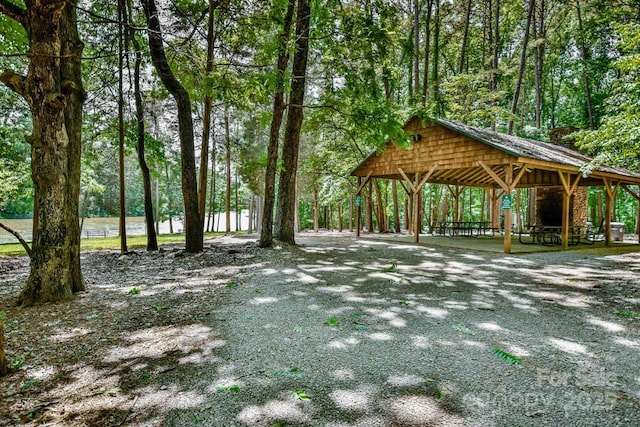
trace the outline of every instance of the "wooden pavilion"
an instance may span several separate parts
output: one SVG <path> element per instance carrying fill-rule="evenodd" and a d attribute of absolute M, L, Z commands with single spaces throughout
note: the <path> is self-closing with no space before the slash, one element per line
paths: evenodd
<path fill-rule="evenodd" d="M 640 195 L 631 189 L 630 185 L 640 185 L 640 174 L 616 167 L 601 165 L 586 175 L 581 171 L 581 167 L 590 162 L 591 158 L 563 146 L 499 133 L 447 120 L 413 117 L 404 125 L 404 130 L 410 134 L 412 143 L 410 149 L 402 148 L 390 140 L 382 151 L 372 153 L 352 171 L 351 175 L 358 177 L 357 196 L 371 178 L 399 180 L 413 200 L 413 224 L 421 224 L 420 195 L 424 184 L 430 183 L 490 189 L 493 197 L 508 196 L 517 188 L 561 187 L 563 191 L 562 206 L 562 227 L 561 240 L 564 249 L 568 247 L 570 226 L 569 219 L 570 199 L 578 187 L 596 186 L 605 188 L 606 198 L 604 224 L 605 245 L 610 245 L 610 234 L 613 202 L 619 188 L 623 188 L 640 201 Z M 511 208 L 508 202 L 503 204 L 504 216 L 504 253 L 511 253 Z M 357 236 L 361 234 L 361 207 L 357 205 Z M 414 231 L 414 241 L 419 242 L 419 232 Z"/>

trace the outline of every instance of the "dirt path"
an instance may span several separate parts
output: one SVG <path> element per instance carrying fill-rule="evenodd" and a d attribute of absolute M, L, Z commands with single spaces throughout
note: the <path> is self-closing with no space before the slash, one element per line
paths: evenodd
<path fill-rule="evenodd" d="M 83 254 L 83 267 L 89 290 L 72 302 L 22 310 L 8 308 L 29 271 L 25 259 L 0 259 L 0 309 L 6 312 L 7 351 L 21 370 L 0 382 L 0 425 L 25 423 L 61 425 L 363 426 L 504 425 L 640 425 L 640 319 L 634 318 L 640 311 L 640 254 L 591 250 L 509 256 L 413 245 L 327 233 L 299 235 L 300 246 L 261 250 L 247 238 L 224 238 L 211 242 L 203 255 L 187 255 L 174 248 L 153 255 L 142 252 L 124 257 L 107 251 Z"/>

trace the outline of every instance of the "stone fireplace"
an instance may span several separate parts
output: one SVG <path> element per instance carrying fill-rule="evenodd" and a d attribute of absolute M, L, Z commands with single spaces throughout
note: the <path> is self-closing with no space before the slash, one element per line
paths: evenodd
<path fill-rule="evenodd" d="M 563 187 L 543 187 L 536 190 L 536 219 L 538 225 L 551 226 L 562 226 L 562 211 L 563 191 Z M 569 224 L 580 226 L 586 226 L 588 215 L 588 187 L 578 187 L 571 198 L 569 212 Z M 572 140 L 563 138 L 579 129 L 572 127 L 562 127 L 550 130 L 549 135 L 551 143 L 564 146 L 573 150 L 576 149 Z"/>

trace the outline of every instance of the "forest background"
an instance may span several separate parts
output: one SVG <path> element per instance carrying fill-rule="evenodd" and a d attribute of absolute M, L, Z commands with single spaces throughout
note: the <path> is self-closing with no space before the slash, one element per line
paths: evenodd
<path fill-rule="evenodd" d="M 305 101 L 296 186 L 298 228 L 348 226 L 356 182 L 348 173 L 373 150 L 378 149 L 391 137 L 403 142 L 401 126 L 412 115 L 447 118 L 545 141 L 551 128 L 570 126 L 582 130 L 576 135 L 579 148 L 605 162 L 639 170 L 640 0 L 496 0 L 332 1 L 312 1 Z M 251 226 L 259 228 L 274 100 L 279 87 L 278 54 L 289 2 L 250 0 L 197 1 L 173 0 L 158 2 L 166 52 L 171 68 L 190 96 L 195 132 L 197 164 L 208 165 L 207 219 L 203 228 L 213 231 L 212 214 L 247 209 L 255 219 Z M 136 2 L 80 2 L 77 6 L 79 36 L 84 43 L 82 77 L 87 95 L 84 107 L 80 216 L 144 215 L 144 187 L 138 155 L 134 74 L 137 54 L 145 128 L 143 148 L 149 170 L 156 221 L 182 216 L 181 159 L 176 104 L 159 78 L 151 60 L 144 9 Z M 21 219 L 33 215 L 34 191 L 30 167 L 31 148 L 24 138 L 33 128 L 26 100 L 0 84 L 0 217 Z M 366 226 L 384 231 L 402 229 L 407 198 L 390 183 L 378 182 L 364 190 L 369 199 Z M 28 68 L 28 38 L 20 24 L 0 13 L 0 70 L 22 71 Z M 427 185 L 424 191 L 427 222 L 451 214 L 450 192 L 438 185 Z M 626 192 L 619 192 L 614 215 L 633 232 L 637 215 L 636 204 Z M 482 190 L 465 189 L 462 218 L 477 219 L 486 203 Z M 601 217 L 600 189 L 591 189 L 591 220 L 597 224 Z M 289 61 L 282 81 L 286 117 L 293 63 Z M 523 222 L 530 192 L 523 189 L 517 198 Z M 296 37 L 292 33 L 285 44 L 287 57 L 294 56 Z M 207 132 L 204 122 L 209 113 L 212 120 Z M 22 2 L 2 1 L 23 8 Z"/>

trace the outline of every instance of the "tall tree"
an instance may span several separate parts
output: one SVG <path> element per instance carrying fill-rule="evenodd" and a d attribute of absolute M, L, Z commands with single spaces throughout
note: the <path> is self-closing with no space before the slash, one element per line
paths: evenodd
<path fill-rule="evenodd" d="M 164 49 L 162 32 L 155 0 L 141 0 L 147 21 L 150 52 L 153 63 L 163 84 L 175 100 L 178 108 L 178 115 L 179 135 L 181 151 L 181 164 L 182 186 L 184 209 L 185 249 L 189 252 L 201 252 L 203 248 L 203 229 L 199 214 L 195 160 L 193 123 L 190 98 L 188 93 L 174 74 L 168 62 Z"/>
<path fill-rule="evenodd" d="M 425 106 L 428 98 L 429 79 L 428 78 L 430 70 L 429 65 L 430 65 L 431 33 L 431 23 L 433 4 L 434 0 L 426 0 L 427 7 L 425 25 L 425 39 L 424 60 L 423 75 L 422 98 L 422 105 Z"/>
<path fill-rule="evenodd" d="M 206 94 L 204 100 L 203 124 L 202 143 L 199 176 L 198 191 L 199 209 L 201 225 L 204 229 L 204 225 L 206 210 L 206 204 L 208 169 L 209 159 L 209 148 L 211 129 L 211 121 L 213 98 L 210 94 Z M 205 71 L 205 75 L 209 75 L 214 70 L 214 48 L 215 42 L 214 21 L 216 9 L 219 3 L 215 0 L 209 0 L 209 13 L 207 27 L 207 55 Z"/>
<path fill-rule="evenodd" d="M 467 0 L 466 10 L 465 15 L 463 37 L 461 46 L 459 66 L 458 69 L 458 73 L 461 74 L 465 71 L 466 57 L 468 40 L 469 32 L 470 21 L 472 9 L 472 0 Z"/>
<path fill-rule="evenodd" d="M 145 222 L 146 224 L 147 245 L 146 247 L 148 251 L 158 250 L 158 246 L 156 228 L 154 221 L 153 194 L 152 195 L 150 170 L 146 161 L 145 148 L 145 131 L 144 110 L 141 87 L 140 83 L 141 75 L 142 53 L 141 48 L 132 25 L 128 26 L 129 32 L 129 37 L 135 50 L 134 79 L 135 114 L 137 127 L 137 141 L 136 150 L 143 181 Z M 132 7 L 131 0 L 127 1 L 129 21 L 133 21 Z"/>
<path fill-rule="evenodd" d="M 298 0 L 296 16 L 296 48 L 293 61 L 292 71 L 293 75 L 289 100 L 288 112 L 283 143 L 283 169 L 280 175 L 275 234 L 282 241 L 286 243 L 295 244 L 295 231 L 296 177 L 301 128 L 303 120 L 303 107 L 306 85 L 306 76 L 309 42 L 311 9 L 309 0 Z"/>
<path fill-rule="evenodd" d="M 589 71 L 589 64 L 590 56 L 586 41 L 585 30 L 582 17 L 582 9 L 580 0 L 576 0 L 576 9 L 578 24 L 580 53 L 583 64 L 583 73 L 582 77 L 584 86 L 585 103 L 587 115 L 587 119 L 591 130 L 596 129 L 596 125 L 594 115 L 591 88 L 591 81 Z"/>
<path fill-rule="evenodd" d="M 518 104 L 522 83 L 524 77 L 527 53 L 527 48 L 529 41 L 530 30 L 532 19 L 535 9 L 535 0 L 529 0 L 527 15 L 523 37 L 521 54 L 517 78 L 511 108 L 511 115 L 509 119 L 507 133 L 512 135 L 514 124 L 514 120 L 513 118 L 516 112 Z"/>
<path fill-rule="evenodd" d="M 536 40 L 535 51 L 535 125 L 539 130 L 542 126 L 542 112 L 544 92 L 543 81 L 543 75 L 545 54 L 546 38 L 546 0 L 540 0 L 537 4 L 537 14 L 534 14 L 534 36 Z"/>
<path fill-rule="evenodd" d="M 86 97 L 81 80 L 81 59 L 83 47 L 77 29 L 76 0 L 52 0 L 45 2 L 33 0 L 26 0 L 24 9 L 7 0 L 0 0 L 0 12 L 21 24 L 29 38 L 29 66 L 26 77 L 11 71 L 5 71 L 0 78 L 5 85 L 22 96 L 30 107 L 34 132 L 27 139 L 31 146 L 31 169 L 35 192 L 33 224 L 33 243 L 29 277 L 18 299 L 18 303 L 25 306 L 71 298 L 73 294 L 85 289 L 80 266 L 80 249 L 79 208 L 82 107 Z"/>
<path fill-rule="evenodd" d="M 283 24 L 283 28 L 278 39 L 278 53 L 276 69 L 275 90 L 275 94 L 273 104 L 273 110 L 267 150 L 267 162 L 265 174 L 265 180 L 264 201 L 262 219 L 262 224 L 259 243 L 259 247 L 269 247 L 272 245 L 273 233 L 273 215 L 275 195 L 275 183 L 278 155 L 278 146 L 280 131 L 283 115 L 285 110 L 284 97 L 284 93 L 285 73 L 289 59 L 287 46 L 290 35 L 295 7 L 295 0 L 289 0 Z"/>
<path fill-rule="evenodd" d="M 118 147 L 119 169 L 119 226 L 120 248 L 122 254 L 127 253 L 126 216 L 125 168 L 125 135 L 124 112 L 124 72 L 125 66 L 124 62 L 125 56 L 125 44 L 124 40 L 125 36 L 127 16 L 125 0 L 118 0 L 117 11 L 118 9 L 118 114 Z"/>
<path fill-rule="evenodd" d="M 492 105 L 495 109 L 497 103 L 498 81 L 498 70 L 500 46 L 500 0 L 492 0 L 496 2 L 493 9 L 491 0 L 489 6 L 493 19 L 493 23 L 489 31 L 491 55 L 490 70 L 490 91 L 493 95 Z M 492 130 L 495 130 L 496 126 L 496 119 L 494 117 L 491 123 Z"/>

